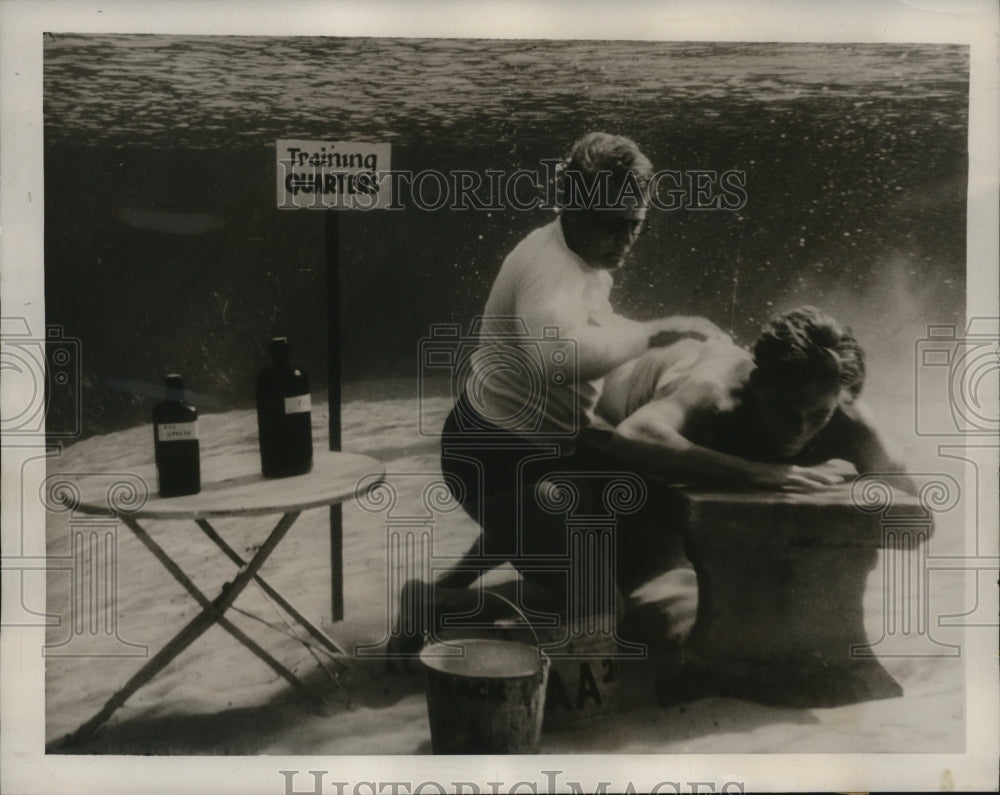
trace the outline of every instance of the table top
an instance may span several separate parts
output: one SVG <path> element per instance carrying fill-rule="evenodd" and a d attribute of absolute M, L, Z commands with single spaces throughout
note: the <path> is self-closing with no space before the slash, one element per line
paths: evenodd
<path fill-rule="evenodd" d="M 73 487 L 63 490 L 63 501 L 79 512 L 94 514 L 123 514 L 138 518 L 175 519 L 196 519 L 225 516 L 287 513 L 336 504 L 366 492 L 382 480 L 385 467 L 373 457 L 354 453 L 314 450 L 313 469 L 309 473 L 283 478 L 266 478 L 261 474 L 259 453 L 255 451 L 220 456 L 201 455 L 201 490 L 198 494 L 168 498 L 159 498 L 155 464 L 151 463 L 127 469 L 113 469 L 111 464 L 87 474 L 68 475 L 66 479 Z"/>
<path fill-rule="evenodd" d="M 845 507 L 851 509 L 858 508 L 878 512 L 887 507 L 920 507 L 920 500 L 888 484 L 874 493 L 857 488 L 851 481 L 810 492 L 798 492 L 757 489 L 726 489 L 700 485 L 680 486 L 676 487 L 678 494 L 689 503 L 706 506 L 716 504 L 735 504 L 743 506 L 820 506 L 826 508 Z"/>
<path fill-rule="evenodd" d="M 671 518 L 681 532 L 691 539 L 703 539 L 712 543 L 783 544 L 818 546 L 855 546 L 880 547 L 884 545 L 887 532 L 904 529 L 929 535 L 933 532 L 933 514 L 920 499 L 884 484 L 870 493 L 847 483 L 809 493 L 793 493 L 761 490 L 753 491 L 721 490 L 678 486 L 671 494 L 675 511 Z"/>

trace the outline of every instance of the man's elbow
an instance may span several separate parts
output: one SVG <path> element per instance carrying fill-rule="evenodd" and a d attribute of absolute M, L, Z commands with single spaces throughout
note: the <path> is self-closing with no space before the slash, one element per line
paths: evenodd
<path fill-rule="evenodd" d="M 637 443 L 642 441 L 645 435 L 643 431 L 643 423 L 636 422 L 630 419 L 626 419 L 615 427 L 613 435 L 613 441 L 629 445 Z"/>
<path fill-rule="evenodd" d="M 633 448 L 638 447 L 651 447 L 663 450 L 670 451 L 677 449 L 680 438 L 678 434 L 664 427 L 660 424 L 633 417 L 625 420 L 616 427 L 614 433 L 615 441 L 621 445 Z"/>

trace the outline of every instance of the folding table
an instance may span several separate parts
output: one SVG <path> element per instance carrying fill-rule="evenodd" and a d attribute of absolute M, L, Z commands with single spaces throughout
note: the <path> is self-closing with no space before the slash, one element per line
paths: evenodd
<path fill-rule="evenodd" d="M 304 629 L 332 653 L 345 654 L 337 644 L 296 609 L 257 572 L 275 550 L 302 511 L 337 504 L 368 491 L 380 482 L 385 470 L 377 460 L 360 454 L 315 450 L 312 472 L 282 479 L 267 479 L 262 476 L 257 451 L 223 456 L 202 453 L 202 488 L 199 494 L 165 499 L 157 496 L 155 465 L 151 464 L 130 471 L 130 482 L 146 483 L 148 495 L 134 495 L 130 501 L 115 500 L 116 489 L 108 488 L 105 480 L 84 475 L 74 476 L 77 488 L 70 507 L 79 512 L 117 516 L 201 606 L 202 610 L 116 692 L 98 713 L 65 738 L 64 743 L 71 744 L 88 738 L 133 694 L 156 675 L 206 631 L 216 623 L 306 696 L 313 693 L 289 670 L 224 616 L 250 581 L 254 581 Z M 139 520 L 191 520 L 239 569 L 235 577 L 224 583 L 215 599 L 210 599 L 192 581 L 175 560 L 149 534 Z M 252 517 L 280 513 L 280 519 L 249 561 L 243 559 L 216 531 L 208 520 L 220 517 Z"/>

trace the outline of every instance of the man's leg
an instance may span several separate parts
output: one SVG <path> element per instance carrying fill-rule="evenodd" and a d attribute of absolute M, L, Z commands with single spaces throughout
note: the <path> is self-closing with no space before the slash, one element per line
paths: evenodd
<path fill-rule="evenodd" d="M 482 523 L 483 531 L 461 558 L 432 583 L 414 579 L 406 582 L 401 590 L 397 617 L 387 650 L 391 658 L 411 658 L 417 655 L 427 639 L 436 637 L 446 628 L 444 622 L 450 617 L 454 628 L 463 616 L 480 627 L 502 618 L 513 618 L 517 613 L 503 600 L 489 597 L 487 589 L 470 587 L 483 575 L 503 562 L 514 562 L 523 550 L 522 529 L 525 521 L 521 514 L 524 502 L 521 491 L 488 494 L 482 501 L 465 499 L 462 506 L 470 515 Z M 536 583 L 519 584 L 521 591 L 512 593 L 514 603 L 525 608 L 525 612 L 535 612 L 537 608 L 526 605 L 542 605 L 549 610 L 557 603 Z M 513 468 L 514 459 L 503 462 Z M 476 493 L 467 487 L 465 494 Z"/>

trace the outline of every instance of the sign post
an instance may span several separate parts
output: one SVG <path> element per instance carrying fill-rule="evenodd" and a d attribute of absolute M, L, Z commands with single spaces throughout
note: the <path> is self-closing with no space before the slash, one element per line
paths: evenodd
<path fill-rule="evenodd" d="M 341 450 L 341 319 L 343 298 L 341 288 L 339 252 L 339 210 L 382 209 L 392 204 L 392 183 L 383 178 L 391 169 L 390 144 L 284 139 L 276 142 L 277 170 L 277 207 L 284 210 L 308 209 L 325 211 L 327 342 L 328 407 L 329 421 L 329 450 Z M 344 619 L 343 571 L 344 573 L 342 505 L 330 506 L 331 589 L 331 612 L 334 623 Z"/>
<path fill-rule="evenodd" d="M 331 451 L 340 450 L 342 445 L 341 432 L 341 350 L 340 346 L 341 312 L 341 291 L 339 249 L 339 213 L 335 210 L 328 210 L 325 215 L 327 348 L 329 447 Z M 329 526 L 331 575 L 331 621 L 336 622 L 344 619 L 344 576 L 342 503 L 329 506 Z"/>

